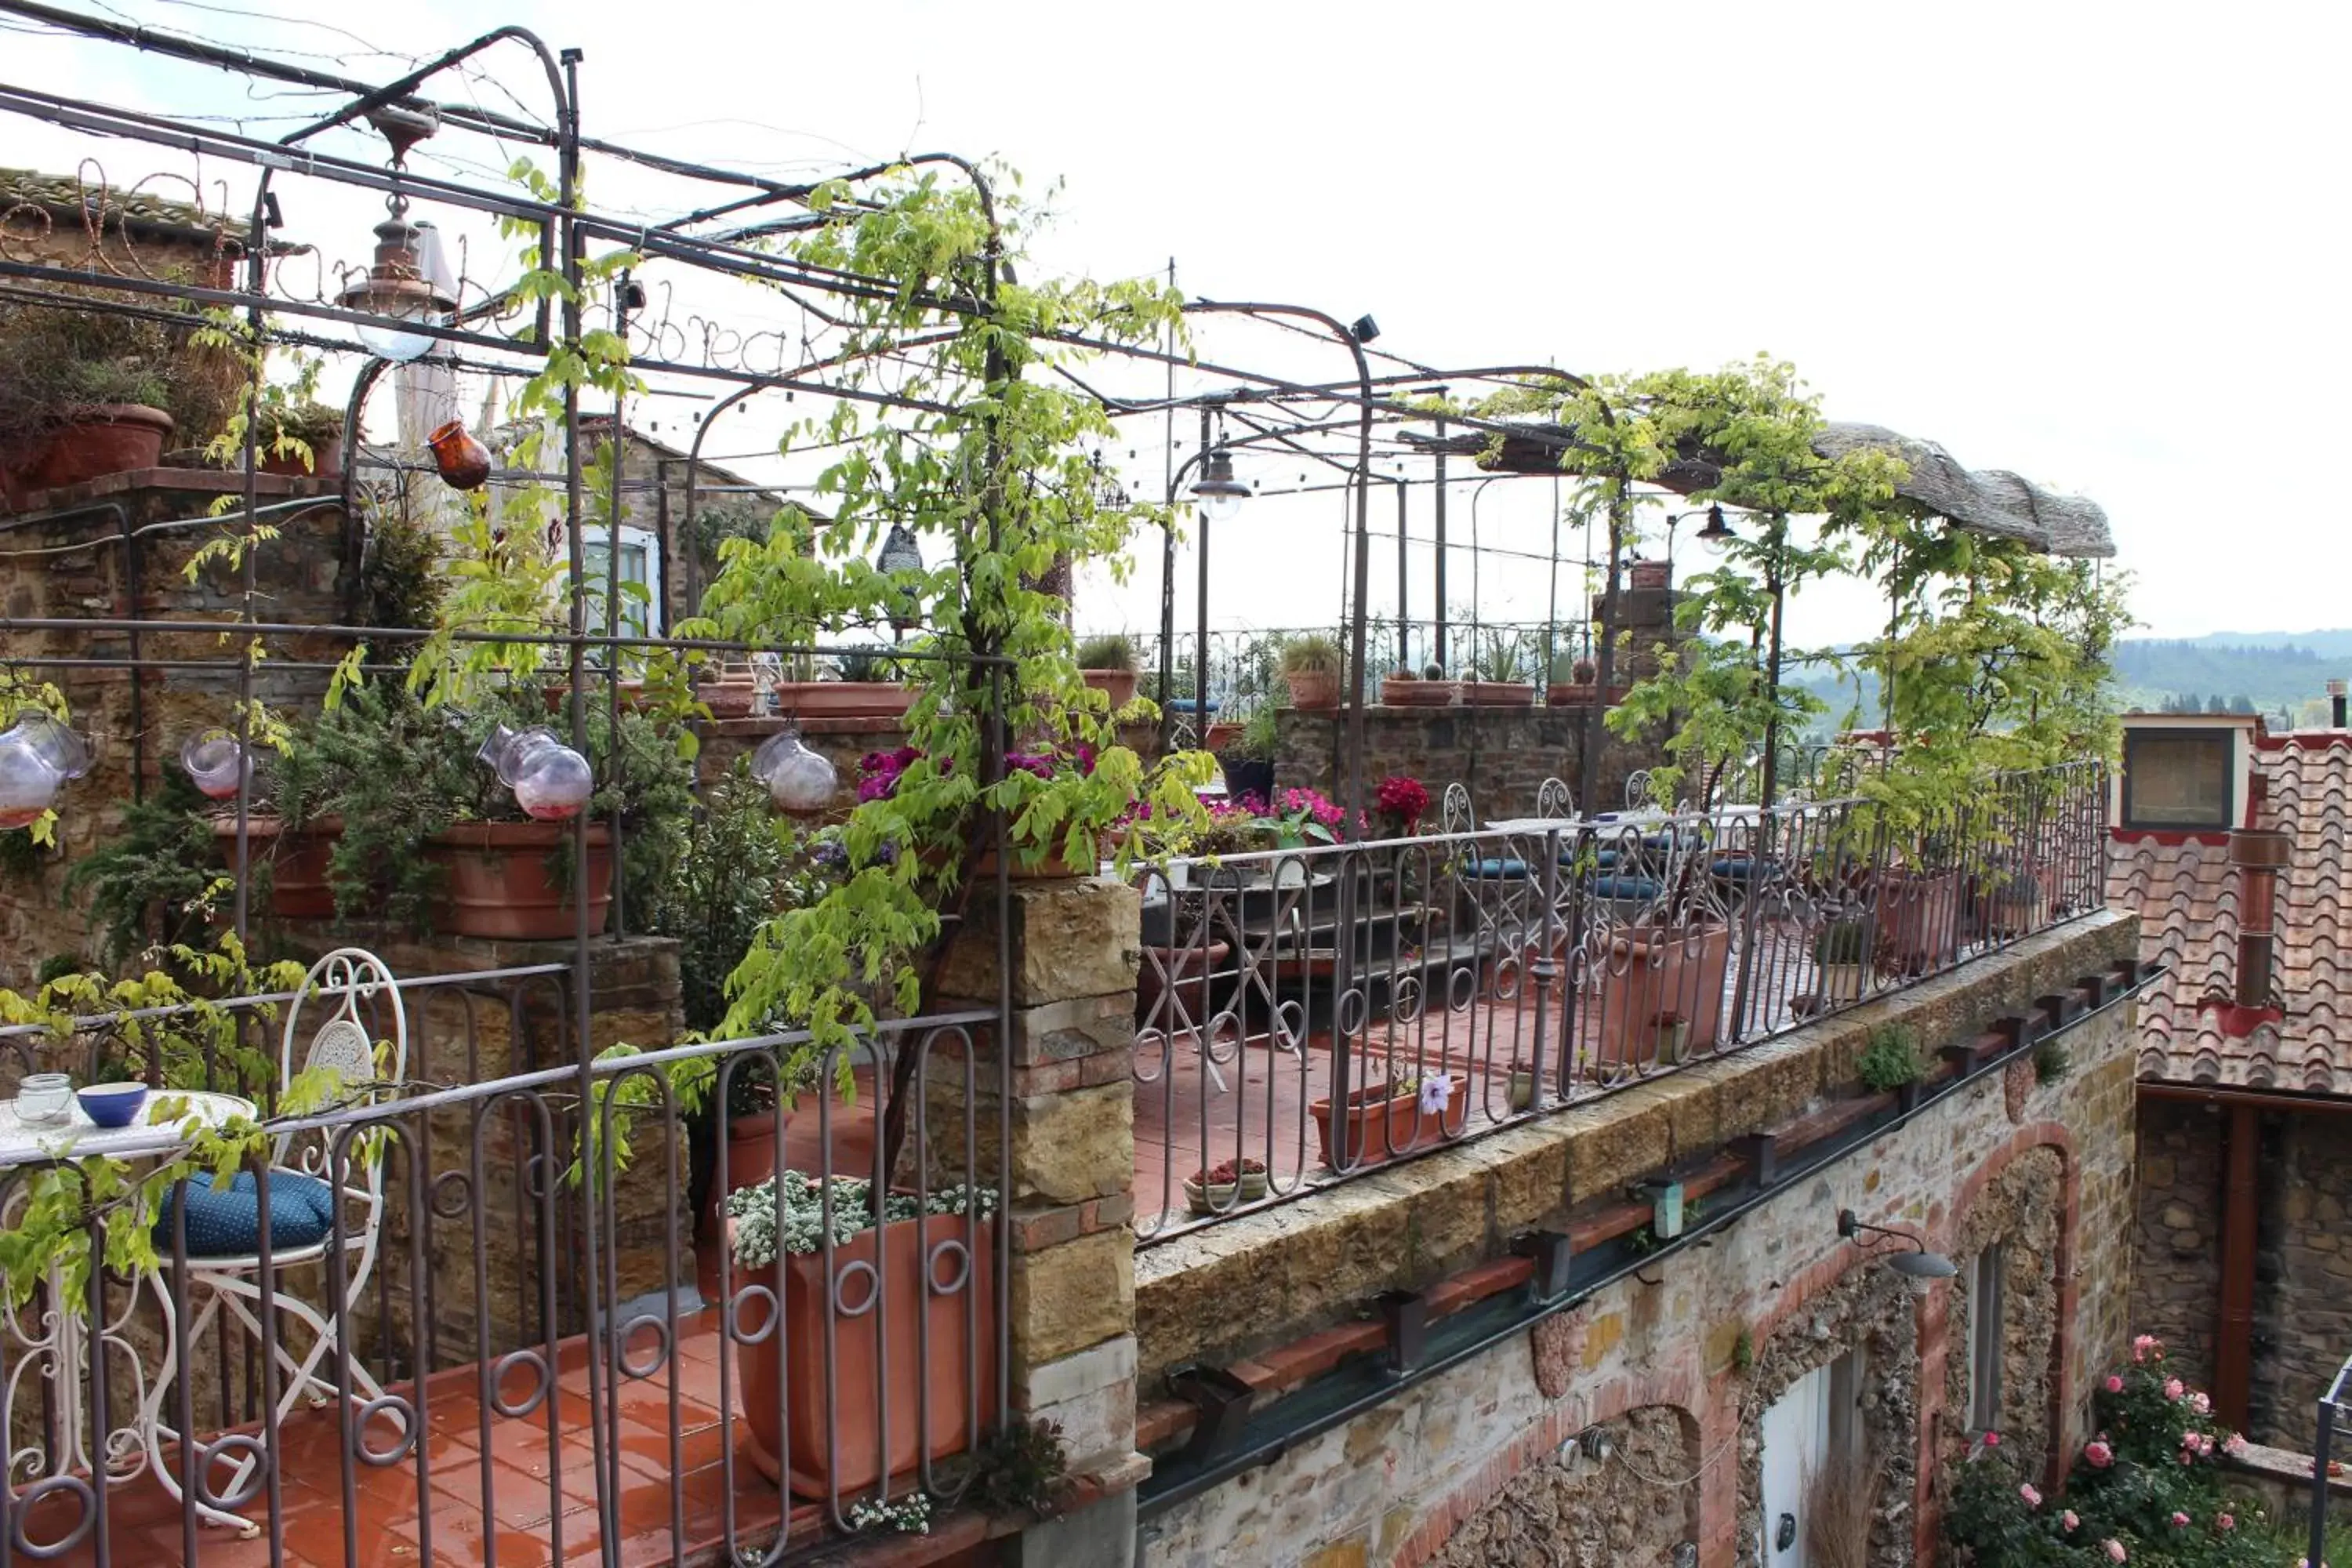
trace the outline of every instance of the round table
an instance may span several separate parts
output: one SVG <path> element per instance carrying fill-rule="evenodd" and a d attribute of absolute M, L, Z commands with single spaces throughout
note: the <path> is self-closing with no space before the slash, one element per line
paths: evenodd
<path fill-rule="evenodd" d="M 26 1472 L 6 1478 L 21 1496 L 26 1482 L 88 1471 L 92 1466 L 85 1427 L 89 1415 L 85 1388 L 92 1351 L 118 1350 L 134 1373 L 135 1408 L 145 1409 L 144 1371 L 125 1331 L 140 1297 L 136 1289 L 126 1292 L 121 1315 L 94 1328 L 86 1322 L 87 1298 L 67 1301 L 61 1270 L 52 1267 L 48 1282 L 50 1307 L 39 1314 L 40 1332 L 29 1332 L 14 1309 L 0 1309 L 6 1332 L 21 1349 L 18 1367 L 36 1368 L 51 1391 L 53 1417 L 46 1451 L 17 1449 L 13 1458 Z M 15 1100 L 0 1101 L 0 1174 L 17 1167 L 101 1157 L 143 1162 L 165 1156 L 180 1147 L 173 1130 L 205 1130 L 258 1114 L 255 1102 L 238 1096 L 207 1091 L 152 1090 L 131 1126 L 119 1129 L 100 1128 L 73 1100 L 64 1119 L 42 1124 L 21 1119 Z M 125 1479 L 137 1473 L 148 1448 L 142 1420 L 106 1435 L 102 1446 L 110 1478 Z M 12 1375 L 0 1400 L 0 1418 L 13 1430 L 16 1397 L 37 1386 L 33 1378 Z"/>

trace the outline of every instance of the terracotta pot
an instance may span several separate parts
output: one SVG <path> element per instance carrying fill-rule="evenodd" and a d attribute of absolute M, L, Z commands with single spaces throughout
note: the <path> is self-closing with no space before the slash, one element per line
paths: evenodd
<path fill-rule="evenodd" d="M 1958 952 L 1962 880 L 1957 871 L 1928 873 L 1897 868 L 1881 872 L 1877 879 L 1875 957 L 1881 966 L 1909 973 L 1924 973 L 1955 962 Z"/>
<path fill-rule="evenodd" d="M 739 680 L 730 679 L 702 683 L 696 688 L 696 696 L 709 710 L 713 720 L 746 717 L 750 714 L 757 689 L 748 679 Z"/>
<path fill-rule="evenodd" d="M 1217 721 L 1209 724 L 1202 743 L 1202 748 L 1215 753 L 1240 737 L 1245 726 L 1233 721 Z"/>
<path fill-rule="evenodd" d="M 1633 592 L 1664 590 L 1671 586 L 1671 563 L 1664 561 L 1635 560 L 1628 563 L 1628 585 Z"/>
<path fill-rule="evenodd" d="M 1456 690 L 1453 682 L 1410 679 L 1383 678 L 1381 689 L 1381 704 L 1391 707 L 1433 707 L 1452 705 L 1455 701 Z"/>
<path fill-rule="evenodd" d="M 1657 1045 L 1654 1020 L 1663 1013 L 1677 1013 L 1689 1020 L 1686 1051 L 1703 1055 L 1719 1039 L 1721 1006 L 1728 965 L 1729 931 L 1725 925 L 1712 923 L 1664 931 L 1635 929 L 1613 939 L 1601 968 L 1601 1019 L 1596 1062 L 1606 1067 L 1642 1067 Z"/>
<path fill-rule="evenodd" d="M 1303 710 L 1330 710 L 1338 707 L 1339 702 L 1339 680 L 1336 672 L 1301 672 L 1285 674 L 1291 693 L 1293 706 Z"/>
<path fill-rule="evenodd" d="M 259 472 L 299 478 L 340 479 L 344 462 L 344 436 L 339 431 L 326 438 L 311 443 L 311 466 L 306 467 L 300 456 L 283 456 L 263 453 L 257 467 Z"/>
<path fill-rule="evenodd" d="M 435 429 L 426 438 L 441 479 L 454 489 L 467 490 L 478 489 L 487 482 L 493 464 L 488 448 L 467 431 L 461 421 L 452 420 Z"/>
<path fill-rule="evenodd" d="M 1066 849 L 1057 849 L 1034 864 L 1024 865 L 1022 848 L 1016 847 L 1009 854 L 1010 879 L 1015 881 L 1066 879 L 1093 874 L 1093 867 L 1084 867 L 1066 858 Z M 982 851 L 975 864 L 973 877 L 975 880 L 995 878 L 999 858 L 993 849 Z"/>
<path fill-rule="evenodd" d="M 1091 689 L 1102 691 L 1108 695 L 1111 710 L 1115 712 L 1126 706 L 1134 700 L 1139 681 L 1139 673 L 1132 669 L 1084 669 L 1081 673 L 1086 684 Z"/>
<path fill-rule="evenodd" d="M 1545 701 L 1549 707 L 1589 707 L 1594 702 L 1599 689 L 1592 683 L 1553 683 L 1547 686 Z M 1613 707 L 1622 702 L 1630 692 L 1630 687 L 1613 686 L 1608 689 L 1605 705 Z"/>
<path fill-rule="evenodd" d="M 426 840 L 425 857 L 446 868 L 447 902 L 436 917 L 440 930 L 450 935 L 511 940 L 559 940 L 574 935 L 576 901 L 562 889 L 549 862 L 567 847 L 572 827 L 565 822 L 463 823 Z M 587 828 L 588 850 L 586 873 L 588 929 L 592 934 L 602 932 L 609 906 L 614 867 L 609 830 L 601 823 Z"/>
<path fill-rule="evenodd" d="M 99 405 L 82 410 L 47 432 L 45 441 L 37 438 L 26 459 L 16 467 L 15 479 L 23 489 L 35 490 L 68 486 L 111 474 L 156 468 L 174 422 L 164 411 L 139 405 Z"/>
<path fill-rule="evenodd" d="M 1532 707 L 1534 699 L 1534 687 L 1530 682 L 1465 680 L 1459 683 L 1462 700 L 1465 706 L 1507 708 Z"/>
<path fill-rule="evenodd" d="M 713 1170 L 709 1236 L 723 1237 L 726 1229 L 726 1201 L 731 1194 L 770 1179 L 776 1172 L 778 1144 L 773 1110 L 765 1110 L 729 1121 L 727 1129 L 726 1190 L 719 1191 Z"/>
<path fill-rule="evenodd" d="M 248 816 L 247 825 L 248 852 L 252 860 L 268 859 L 271 877 L 270 908 L 280 919 L 327 920 L 335 915 L 334 898 L 329 877 L 331 853 L 342 829 L 339 819 L 322 818 L 301 830 L 289 831 L 276 816 Z M 214 829 L 225 864 L 233 861 L 236 824 L 234 816 L 213 818 Z"/>
<path fill-rule="evenodd" d="M 967 1419 L 967 1388 L 977 1387 L 982 1426 L 992 1417 L 996 1335 L 991 1226 L 978 1226 L 968 1268 L 961 1251 L 967 1221 L 959 1215 L 898 1221 L 835 1247 L 829 1278 L 823 1254 L 785 1257 L 782 1332 L 771 1331 L 770 1309 L 756 1296 L 738 1307 L 739 1334 L 762 1337 L 736 1344 L 742 1405 L 741 1447 L 754 1468 L 772 1483 L 786 1480 L 782 1439 L 789 1436 L 789 1484 L 793 1495 L 812 1500 L 855 1493 L 971 1447 L 976 1434 Z M 887 1276 L 888 1289 L 881 1302 L 854 1316 L 836 1310 L 828 1347 L 825 1308 L 836 1292 L 853 1309 L 873 1301 L 877 1268 Z M 882 1454 L 880 1411 L 887 1408 L 889 1449 Z M 971 1342 L 965 1331 L 968 1305 L 978 1320 Z M 773 1283 L 763 1269 L 752 1282 Z M 887 1361 L 887 1385 L 877 1369 Z"/>
<path fill-rule="evenodd" d="M 774 689 L 777 709 L 782 714 L 803 718 L 903 718 L 914 703 L 915 691 L 896 682 L 817 681 L 814 682 L 779 682 Z"/>
<path fill-rule="evenodd" d="M 1447 1136 L 1459 1134 L 1466 1119 L 1467 1102 L 1457 1079 L 1449 1090 L 1446 1110 L 1427 1118 L 1421 1113 L 1417 1089 L 1390 1095 L 1385 1086 L 1350 1091 L 1343 1119 L 1345 1152 L 1358 1168 L 1381 1163 L 1401 1154 L 1431 1147 Z M 1337 1169 L 1332 1139 L 1333 1105 L 1327 1096 L 1311 1103 L 1309 1112 L 1316 1122 L 1323 1163 Z"/>

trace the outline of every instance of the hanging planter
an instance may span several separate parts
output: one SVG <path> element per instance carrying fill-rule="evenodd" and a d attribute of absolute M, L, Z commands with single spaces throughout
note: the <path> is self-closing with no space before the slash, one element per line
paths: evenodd
<path fill-rule="evenodd" d="M 462 421 L 451 420 L 435 429 L 427 437 L 427 446 L 432 452 L 437 471 L 444 482 L 462 491 L 478 489 L 487 482 L 492 468 L 491 456 L 485 445 L 467 431 Z"/>

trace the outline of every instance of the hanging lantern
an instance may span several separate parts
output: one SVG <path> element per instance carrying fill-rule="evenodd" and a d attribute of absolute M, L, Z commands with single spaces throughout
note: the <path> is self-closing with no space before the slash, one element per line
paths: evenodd
<path fill-rule="evenodd" d="M 795 731 L 787 729 L 769 738 L 754 753 L 751 765 L 751 775 L 768 788 L 772 801 L 779 809 L 796 816 L 814 815 L 829 808 L 835 799 L 838 780 L 835 766 L 824 756 L 804 746 Z"/>
<path fill-rule="evenodd" d="M 564 820 L 580 815 L 593 793 L 593 777 L 586 759 L 544 727 L 534 726 L 517 732 L 500 724 L 478 752 L 478 760 L 494 768 L 501 781 L 512 789 L 518 804 L 528 816 L 540 820 Z"/>
<path fill-rule="evenodd" d="M 427 237 L 404 216 L 405 202 L 395 196 L 394 213 L 374 229 L 377 239 L 372 266 L 341 291 L 337 302 L 344 309 L 380 319 L 357 326 L 357 335 L 372 353 L 399 364 L 413 362 L 432 349 L 436 340 L 430 332 L 411 330 L 415 325 L 445 325 L 456 310 L 457 301 L 434 274 L 433 260 L 426 254 Z"/>
<path fill-rule="evenodd" d="M 46 711 L 32 710 L 21 714 L 0 736 L 0 830 L 28 826 L 49 810 L 63 782 L 86 774 L 91 761 L 89 747 L 82 738 Z"/>
<path fill-rule="evenodd" d="M 234 797 L 251 776 L 250 758 L 236 738 L 226 731 L 215 729 L 187 740 L 180 752 L 182 765 L 198 789 L 207 799 L 221 800 Z"/>
<path fill-rule="evenodd" d="M 925 565 L 916 535 L 903 524 L 892 523 L 875 561 L 876 571 L 890 577 L 902 573 L 920 574 Z M 916 591 L 909 585 L 900 595 L 902 607 L 893 610 L 890 619 L 894 629 L 902 634 L 920 627 L 919 603 Z"/>

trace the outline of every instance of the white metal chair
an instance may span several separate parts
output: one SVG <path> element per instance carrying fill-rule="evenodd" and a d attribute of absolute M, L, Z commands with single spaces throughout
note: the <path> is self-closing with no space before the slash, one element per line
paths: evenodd
<path fill-rule="evenodd" d="M 301 1071 L 332 1073 L 331 1100 L 344 1109 L 395 1098 L 404 1079 L 408 1044 L 406 1015 L 395 980 L 382 960 L 362 949 L 334 950 L 311 967 L 289 1010 L 281 1037 L 280 1086 L 295 1081 L 294 1052 L 310 1005 L 331 1003 L 331 1012 L 309 1037 Z M 320 1204 L 342 1209 L 342 1231 L 273 1246 L 271 1264 L 278 1271 L 315 1262 L 345 1269 L 345 1306 L 359 1300 L 375 1264 L 384 1205 L 382 1146 L 363 1131 L 352 1131 L 338 1155 L 334 1128 L 278 1137 L 270 1158 L 270 1225 L 277 1237 L 280 1219 Z M 143 1412 L 150 1459 L 166 1489 L 180 1497 L 178 1468 L 164 1459 L 163 1446 L 181 1436 L 163 1423 L 177 1368 L 176 1315 L 205 1299 L 187 1324 L 186 1342 L 193 1346 L 216 1320 L 232 1320 L 263 1342 L 258 1236 L 240 1250 L 198 1253 L 203 1183 L 191 1180 L 185 1206 L 189 1252 L 184 1279 L 173 1282 L 169 1226 L 177 1211 L 167 1203 L 156 1247 L 163 1261 L 149 1277 L 163 1311 L 165 1356 Z M 342 1393 L 330 1363 L 339 1341 L 331 1302 L 316 1306 L 288 1290 L 282 1277 L 272 1292 L 271 1308 L 308 1329 L 312 1342 L 298 1358 L 279 1333 L 275 1354 L 286 1381 L 274 1415 L 281 1424 L 300 1400 L 322 1406 Z M 227 1460 L 226 1484 L 202 1488 L 217 1499 L 239 1498 L 264 1455 L 257 1444 Z M 361 1017 L 361 1005 L 379 1002 L 390 1025 L 389 1057 L 380 1075 L 376 1038 Z M 198 1497 L 194 1510 L 206 1521 L 253 1531 L 252 1522 Z M 376 1379 L 353 1357 L 350 1373 L 357 1397 L 370 1403 L 383 1397 Z"/>
<path fill-rule="evenodd" d="M 1568 818 L 1575 816 L 1572 792 L 1565 782 L 1556 776 L 1545 778 L 1538 786 L 1535 816 L 1546 818 Z"/>

